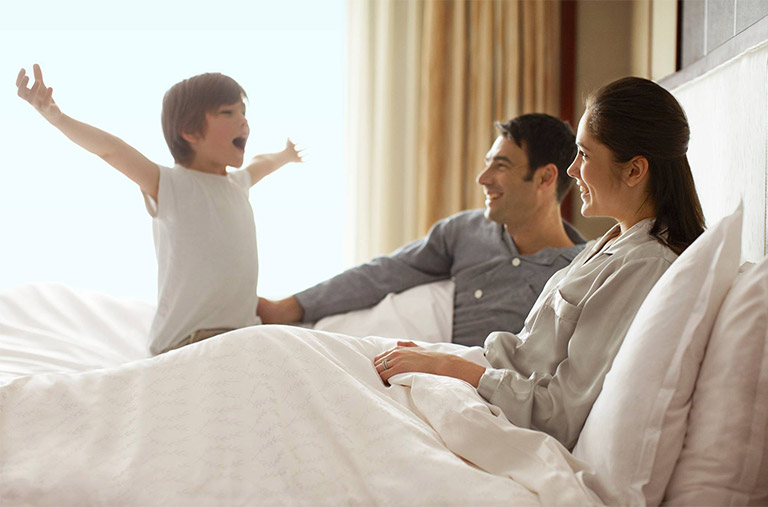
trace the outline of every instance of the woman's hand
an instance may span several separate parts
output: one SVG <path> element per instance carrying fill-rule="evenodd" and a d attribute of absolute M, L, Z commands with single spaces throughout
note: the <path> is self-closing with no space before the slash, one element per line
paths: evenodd
<path fill-rule="evenodd" d="M 377 371 L 384 382 L 388 383 L 389 378 L 400 373 L 415 372 L 420 372 L 457 378 L 465 381 L 477 388 L 480 379 L 485 371 L 484 367 L 455 355 L 428 350 L 409 341 L 398 341 L 396 347 L 375 357 L 373 361 Z"/>

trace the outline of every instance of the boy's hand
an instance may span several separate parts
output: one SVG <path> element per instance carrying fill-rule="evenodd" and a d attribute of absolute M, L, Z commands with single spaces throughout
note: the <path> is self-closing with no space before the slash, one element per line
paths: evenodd
<path fill-rule="evenodd" d="M 19 72 L 16 82 L 19 96 L 30 104 L 47 120 L 77 145 L 98 156 L 139 185 L 143 192 L 157 200 L 159 180 L 159 167 L 139 152 L 120 139 L 113 135 L 63 114 L 52 98 L 52 89 L 45 86 L 40 66 L 36 64 L 33 67 L 35 81 L 31 88 L 28 88 L 29 78 L 23 68 Z"/>
<path fill-rule="evenodd" d="M 289 162 L 293 162 L 302 163 L 302 149 L 297 150 L 295 144 L 288 138 L 286 142 L 286 145 L 283 151 L 285 158 L 286 163 Z"/>
<path fill-rule="evenodd" d="M 38 64 L 34 64 L 33 69 L 35 81 L 31 88 L 27 88 L 29 81 L 29 76 L 26 75 L 26 71 L 22 68 L 19 73 L 16 80 L 16 84 L 18 91 L 18 95 L 29 103 L 50 123 L 54 124 L 60 119 L 62 115 L 61 111 L 52 98 L 52 89 L 45 86 L 43 79 L 42 72 Z"/>
<path fill-rule="evenodd" d="M 299 163 L 303 162 L 301 149 L 297 150 L 295 145 L 288 137 L 284 150 L 276 153 L 262 154 L 254 156 L 246 167 L 251 176 L 251 185 L 254 185 L 263 178 L 285 165 L 291 162 L 295 162 Z"/>

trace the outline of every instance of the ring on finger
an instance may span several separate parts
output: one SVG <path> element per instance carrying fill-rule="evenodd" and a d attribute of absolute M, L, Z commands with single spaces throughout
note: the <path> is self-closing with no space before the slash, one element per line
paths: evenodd
<path fill-rule="evenodd" d="M 387 359 L 384 359 L 382 365 L 383 363 L 384 370 L 388 370 L 389 368 Z"/>

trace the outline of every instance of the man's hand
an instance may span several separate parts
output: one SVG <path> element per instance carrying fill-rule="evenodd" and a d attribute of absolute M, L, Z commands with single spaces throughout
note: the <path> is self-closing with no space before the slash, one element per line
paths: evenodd
<path fill-rule="evenodd" d="M 61 111 L 54 101 L 52 97 L 53 90 L 44 84 L 41 68 L 38 64 L 34 64 L 33 69 L 35 81 L 31 88 L 28 88 L 29 78 L 26 74 L 26 70 L 22 68 L 17 76 L 16 83 L 19 97 L 31 104 L 46 120 L 55 125 L 61 119 L 62 115 Z"/>
<path fill-rule="evenodd" d="M 264 324 L 289 324 L 301 321 L 305 312 L 296 298 L 292 296 L 279 301 L 273 301 L 263 298 L 259 298 L 259 302 L 257 308 L 257 314 L 261 319 Z"/>

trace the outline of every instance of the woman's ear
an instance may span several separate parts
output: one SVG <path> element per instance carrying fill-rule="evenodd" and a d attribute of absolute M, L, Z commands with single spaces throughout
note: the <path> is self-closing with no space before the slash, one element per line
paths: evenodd
<path fill-rule="evenodd" d="M 643 182 L 647 177 L 649 168 L 648 160 L 643 156 L 639 155 L 634 157 L 625 165 L 624 176 L 625 182 L 628 186 L 633 187 Z"/>

